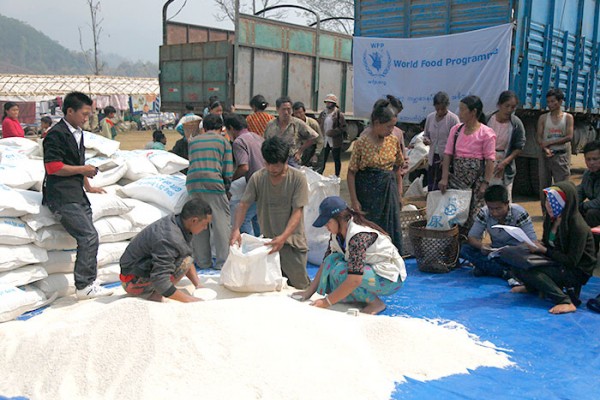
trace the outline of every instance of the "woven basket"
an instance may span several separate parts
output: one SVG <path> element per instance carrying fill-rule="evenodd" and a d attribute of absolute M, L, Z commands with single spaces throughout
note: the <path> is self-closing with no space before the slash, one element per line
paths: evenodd
<path fill-rule="evenodd" d="M 414 205 L 419 209 L 425 209 L 427 204 L 427 200 L 426 196 L 422 196 L 424 197 L 404 197 L 401 202 L 403 206 L 409 205 L 410 204 Z"/>
<path fill-rule="evenodd" d="M 455 267 L 457 262 L 460 248 L 458 229 L 456 225 L 449 230 L 442 231 L 426 229 L 427 220 L 412 222 L 409 227 L 409 237 L 413 247 L 415 256 L 419 270 L 423 272 L 440 273 L 446 273 Z"/>
<path fill-rule="evenodd" d="M 415 210 L 400 211 L 400 221 L 402 232 L 402 257 L 409 257 L 414 256 L 414 249 L 409 237 L 409 228 L 411 223 L 418 221 L 426 220 L 426 207 Z M 415 204 L 413 203 L 406 203 L 409 204 Z M 416 203 L 415 206 L 418 207 Z"/>

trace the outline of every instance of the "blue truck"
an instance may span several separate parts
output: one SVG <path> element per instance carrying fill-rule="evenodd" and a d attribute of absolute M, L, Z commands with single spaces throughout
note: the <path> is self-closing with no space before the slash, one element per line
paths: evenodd
<path fill-rule="evenodd" d="M 514 186 L 515 194 L 537 194 L 538 188 L 537 171 L 540 152 L 535 140 L 535 130 L 538 117 L 546 108 L 545 94 L 549 88 L 560 87 L 565 93 L 564 108 L 575 117 L 575 129 L 572 149 L 575 154 L 589 141 L 597 138 L 600 119 L 600 61 L 600 0 L 360 0 L 356 0 L 354 35 L 367 37 L 406 38 L 443 35 L 464 32 L 509 23 L 514 23 L 513 43 L 510 70 L 510 89 L 516 92 L 521 102 L 516 114 L 523 120 L 527 133 L 526 147 L 517 161 L 517 175 Z"/>

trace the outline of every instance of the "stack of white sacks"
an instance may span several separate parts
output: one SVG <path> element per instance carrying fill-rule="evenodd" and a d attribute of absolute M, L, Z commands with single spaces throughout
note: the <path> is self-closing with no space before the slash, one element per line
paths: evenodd
<path fill-rule="evenodd" d="M 20 138 L 0 139 L 0 322 L 16 318 L 23 313 L 40 307 L 54 300 L 75 293 L 73 271 L 76 254 L 76 242 L 53 216 L 47 207 L 41 205 L 44 170 L 41 142 Z M 189 166 L 188 161 L 170 152 L 159 150 L 119 151 L 120 143 L 85 131 L 86 163 L 98 166 L 99 172 L 90 182 L 93 187 L 103 187 L 107 194 L 88 194 L 100 243 L 98 254 L 98 280 L 102 283 L 119 282 L 119 260 L 131 238 L 151 223 L 172 212 L 179 212 L 188 198 L 185 183 L 185 176 L 179 172 Z M 327 196 L 339 194 L 340 178 L 322 176 L 311 170 L 303 168 L 309 184 L 309 204 L 305 209 L 305 224 L 310 247 L 309 261 L 319 264 L 327 247 L 328 234 L 325 228 L 314 229 L 311 224 L 317 216 L 320 202 Z"/>
<path fill-rule="evenodd" d="M 0 322 L 12 319 L 27 311 L 40 307 L 55 299 L 74 293 L 73 271 L 76 252 L 76 242 L 57 221 L 47 207 L 41 205 L 44 174 L 41 143 L 21 138 L 0 139 Z M 187 199 L 185 176 L 178 172 L 189 166 L 188 161 L 174 154 L 159 150 L 119 151 L 119 142 L 86 132 L 85 137 L 87 163 L 97 166 L 100 172 L 90 182 L 92 186 L 104 188 L 108 194 L 88 194 L 100 243 L 98 254 L 98 280 L 102 283 L 119 282 L 119 260 L 131 238 L 151 223 L 172 212 L 179 212 Z"/>

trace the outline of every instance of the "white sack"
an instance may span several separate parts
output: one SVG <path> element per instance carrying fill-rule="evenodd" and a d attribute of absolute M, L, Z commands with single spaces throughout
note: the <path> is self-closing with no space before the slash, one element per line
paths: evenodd
<path fill-rule="evenodd" d="M 427 168 L 428 162 L 429 146 L 425 145 L 421 140 L 417 140 L 413 147 L 408 149 L 407 154 L 409 161 L 409 167 L 408 172 L 412 172 L 420 168 Z"/>
<path fill-rule="evenodd" d="M 340 190 L 340 178 L 333 176 L 325 177 L 309 168 L 303 167 L 300 169 L 305 173 L 309 188 L 308 205 L 304 207 L 304 220 L 305 232 L 309 249 L 308 257 L 308 261 L 313 264 L 320 265 L 328 246 L 330 235 L 325 227 L 317 228 L 311 226 L 319 214 L 319 207 L 321 203 L 326 197 L 333 196 L 339 196 Z"/>
<path fill-rule="evenodd" d="M 59 298 L 71 295 L 75 293 L 74 278 L 73 273 L 57 273 L 50 275 L 36 282 L 33 285 L 43 291 L 47 297 L 51 297 L 55 295 Z"/>
<path fill-rule="evenodd" d="M 152 162 L 160 174 L 170 175 L 189 167 L 189 161 L 173 153 L 163 150 L 137 150 L 133 152 L 144 152 L 149 161 Z"/>
<path fill-rule="evenodd" d="M 73 272 L 77 253 L 76 250 L 58 250 L 54 251 L 47 251 L 47 261 L 43 262 L 38 265 L 44 268 L 49 275 L 57 273 L 69 273 Z"/>
<path fill-rule="evenodd" d="M 20 160 L 29 159 L 26 155 L 9 149 L 0 147 L 0 163 L 5 164 L 9 164 L 14 161 Z"/>
<path fill-rule="evenodd" d="M 0 216 L 9 217 L 17 217 L 29 214 L 39 214 L 42 200 L 42 193 L 29 190 L 14 189 L 0 183 Z"/>
<path fill-rule="evenodd" d="M 423 185 L 423 174 L 417 178 L 413 180 L 413 181 L 408 188 L 403 197 L 407 198 L 418 197 L 425 197 L 429 191 Z"/>
<path fill-rule="evenodd" d="M 104 172 L 117 167 L 124 164 L 124 160 L 116 158 L 111 158 L 103 156 L 97 156 L 86 160 L 86 164 L 88 164 L 98 168 L 99 172 Z"/>
<path fill-rule="evenodd" d="M 0 271 L 7 271 L 15 269 L 25 265 L 44 262 L 48 260 L 47 251 L 32 244 L 15 246 L 11 245 L 0 245 Z"/>
<path fill-rule="evenodd" d="M 18 166 L 2 163 L 4 164 L 0 164 L 0 183 L 8 186 L 12 188 L 21 189 L 29 189 L 33 187 L 38 181 L 30 171 L 25 168 Z M 34 161 L 32 160 L 23 160 L 26 161 Z"/>
<path fill-rule="evenodd" d="M 47 250 L 71 250 L 77 248 L 77 241 L 66 231 L 62 225 L 52 225 L 54 226 L 45 227 L 38 230 L 35 234 L 35 239 L 34 243 L 38 246 Z"/>
<path fill-rule="evenodd" d="M 15 137 L 10 138 L 6 138 L 0 139 L 0 154 L 3 154 L 5 152 L 14 152 L 22 154 L 28 158 L 41 155 L 40 151 L 40 147 L 37 141 L 32 140 L 25 138 Z"/>
<path fill-rule="evenodd" d="M 114 156 L 114 158 L 119 158 L 125 161 L 127 168 L 124 178 L 134 182 L 143 178 L 156 175 L 159 173 L 153 163 L 148 159 L 144 153 L 139 153 L 131 151 L 119 151 Z"/>
<path fill-rule="evenodd" d="M 91 204 L 93 222 L 107 216 L 119 216 L 127 213 L 132 209 L 118 196 L 113 194 L 103 193 L 87 193 L 87 196 Z"/>
<path fill-rule="evenodd" d="M 125 196 L 152 203 L 160 206 L 166 209 L 170 212 L 180 212 L 188 197 L 185 183 L 185 179 L 180 178 L 167 175 L 158 175 L 141 179 L 125 186 L 120 190 Z"/>
<path fill-rule="evenodd" d="M 231 246 L 228 257 L 223 266 L 220 276 L 220 283 L 228 289 L 238 292 L 257 292 L 280 291 L 284 284 L 281 269 L 279 252 L 268 254 L 272 247 L 263 245 L 272 239 L 257 238 L 245 233 L 241 235 L 242 239 L 242 243 L 241 247 L 237 245 Z"/>
<path fill-rule="evenodd" d="M 21 286 L 29 284 L 29 283 L 38 281 L 47 277 L 48 275 L 44 269 L 38 265 L 28 265 L 13 270 L 0 273 L 0 285 L 4 285 Z"/>
<path fill-rule="evenodd" d="M 233 202 L 237 201 L 237 202 L 241 201 L 241 199 L 245 191 L 246 185 L 247 183 L 244 175 L 236 180 L 231 183 L 230 191 L 231 197 L 230 201 Z"/>
<path fill-rule="evenodd" d="M 469 215 L 469 208 L 471 199 L 472 191 L 468 190 L 459 190 L 449 189 L 442 195 L 441 191 L 435 191 L 429 192 L 427 199 L 427 228 L 435 230 L 447 230 L 456 224 L 461 225 L 465 223 Z"/>
<path fill-rule="evenodd" d="M 23 290 L 30 295 L 32 299 L 35 299 L 35 303 L 26 311 L 32 311 L 47 305 L 53 302 L 57 297 L 52 297 L 48 298 L 43 291 L 36 287 L 35 287 L 33 283 L 20 287 L 21 290 Z"/>
<path fill-rule="evenodd" d="M 12 166 L 19 169 L 18 175 L 22 175 L 22 179 L 26 180 L 25 174 L 27 174 L 33 182 L 33 185 L 28 188 L 38 191 L 42 190 L 43 183 L 45 176 L 45 169 L 43 159 L 36 159 L 18 158 L 14 157 L 12 158 L 3 159 L 1 164 L 7 166 Z"/>
<path fill-rule="evenodd" d="M 86 131 L 83 131 L 84 138 L 84 142 L 86 149 L 95 149 L 99 153 L 105 155 L 109 157 L 119 150 L 120 142 L 106 138 L 103 136 Z"/>
<path fill-rule="evenodd" d="M 59 224 L 54 215 L 47 206 L 41 206 L 38 214 L 27 214 L 20 217 L 32 230 L 37 231 L 42 228 Z"/>
<path fill-rule="evenodd" d="M 86 161 L 95 157 L 98 153 L 99 152 L 94 149 L 90 149 L 86 148 L 85 153 L 85 157 Z"/>
<path fill-rule="evenodd" d="M 156 205 L 148 203 L 135 199 L 129 198 L 122 199 L 128 206 L 132 208 L 130 212 L 124 215 L 124 217 L 129 219 L 137 230 L 140 231 L 147 226 L 161 218 L 170 214 L 170 212 Z"/>
<path fill-rule="evenodd" d="M 0 217 L 0 245 L 22 245 L 32 243 L 35 238 L 34 232 L 21 220 L 17 218 L 4 217 Z"/>
<path fill-rule="evenodd" d="M 90 180 L 90 184 L 94 187 L 105 187 L 114 184 L 124 177 L 127 172 L 127 163 L 123 161 L 121 165 L 119 165 L 114 168 L 104 171 L 99 171 L 95 177 Z"/>
<path fill-rule="evenodd" d="M 130 242 L 128 241 L 119 241 L 121 242 L 105 243 L 100 244 L 98 251 L 97 258 L 97 264 L 99 268 L 107 265 L 116 263 L 118 264 L 121 257 Z"/>
<path fill-rule="evenodd" d="M 134 237 L 137 233 L 133 226 L 132 222 L 126 218 L 118 216 L 109 216 L 100 219 L 94 222 L 94 226 L 98 233 L 100 243 L 117 242 L 126 240 Z"/>
<path fill-rule="evenodd" d="M 97 273 L 97 277 L 96 281 L 100 284 L 106 284 L 111 283 L 120 282 L 120 265 L 117 263 L 113 263 L 102 267 L 98 269 Z"/>
<path fill-rule="evenodd" d="M 24 313 L 36 308 L 39 301 L 39 295 L 35 292 L 28 292 L 13 286 L 5 285 L 0 285 L 0 323 L 15 319 Z"/>
<path fill-rule="evenodd" d="M 117 192 L 123 187 L 120 185 L 115 183 L 107 186 L 103 186 L 103 188 L 107 194 L 119 195 L 118 194 Z"/>

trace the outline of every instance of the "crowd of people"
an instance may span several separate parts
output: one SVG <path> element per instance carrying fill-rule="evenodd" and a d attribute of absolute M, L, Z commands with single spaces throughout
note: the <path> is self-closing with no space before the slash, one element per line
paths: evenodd
<path fill-rule="evenodd" d="M 341 150 L 348 126 L 334 93 L 324 97 L 324 109 L 315 120 L 306 114 L 306 106 L 285 96 L 276 99 L 276 117 L 266 112 L 269 103 L 259 94 L 250 101 L 253 113 L 245 117 L 214 97 L 200 117 L 190 104 L 175 130 L 182 135 L 171 151 L 189 160 L 186 183 L 190 199 L 180 214 L 167 216 L 147 228 L 130 243 L 121 260 L 123 288 L 132 295 L 146 295 L 154 301 L 167 297 L 183 301 L 198 300 L 176 289 L 174 284 L 186 274 L 197 288 L 200 284 L 194 269 L 222 268 L 231 246 L 241 241 L 241 233 L 268 236 L 272 252 L 280 253 L 282 272 L 303 300 L 317 292 L 326 296 L 312 304 L 325 308 L 341 301 L 366 302 L 365 312 L 377 314 L 386 307 L 380 297 L 398 292 L 407 276 L 401 255 L 402 251 L 401 212 L 402 182 L 408 168 L 403 133 L 397 126 L 403 103 L 390 94 L 374 103 L 369 124 L 354 144 L 347 172 L 349 204 L 337 196 L 325 199 L 314 227 L 326 227 L 331 234 L 327 253 L 312 283 L 306 271 L 308 249 L 302 209 L 308 204 L 308 188 L 305 176 L 296 167 L 308 166 L 323 174 L 330 152 L 333 156 L 335 175 L 341 174 Z M 473 266 L 474 276 L 495 276 L 509 281 L 513 292 L 541 292 L 556 304 L 549 312 L 562 313 L 575 311 L 581 288 L 593 274 L 598 246 L 590 229 L 600 224 L 600 142 L 588 143 L 584 150 L 587 169 L 579 188 L 568 182 L 570 145 L 573 134 L 573 117 L 562 110 L 563 92 L 553 89 L 547 93 L 549 113 L 541 115 L 536 138 L 541 150 L 540 169 L 544 223 L 542 239 L 538 242 L 529 213 L 512 201 L 512 183 L 516 172 L 515 159 L 525 146 L 525 128 L 514 112 L 519 102 L 513 91 L 501 92 L 495 113 L 485 116 L 480 98 L 471 94 L 458 102 L 458 116 L 449 111 L 449 95 L 441 91 L 433 97 L 434 110 L 425 121 L 424 142 L 429 145 L 427 184 L 429 190 L 465 189 L 472 192 L 468 221 L 460 227 L 465 237 L 460 257 Z M 79 245 L 74 278 L 79 299 L 110 295 L 110 291 L 96 284 L 94 259 L 98 244 L 86 192 L 103 192 L 89 183 L 98 170 L 85 164 L 81 128 L 91 112 L 91 99 L 77 92 L 67 95 L 63 104 L 64 119 L 47 131 L 43 144 L 46 173 L 44 200 Z M 528 239 L 528 248 L 495 224 L 520 228 Z M 146 149 L 165 149 L 166 139 L 162 132 L 155 132 Z M 9 129 L 19 110 L 5 105 L 5 119 Z M 241 197 L 231 201 L 232 183 L 241 185 Z M 109 112 L 103 130 L 112 137 Z M 598 300 L 591 300 L 588 307 L 600 309 Z"/>

